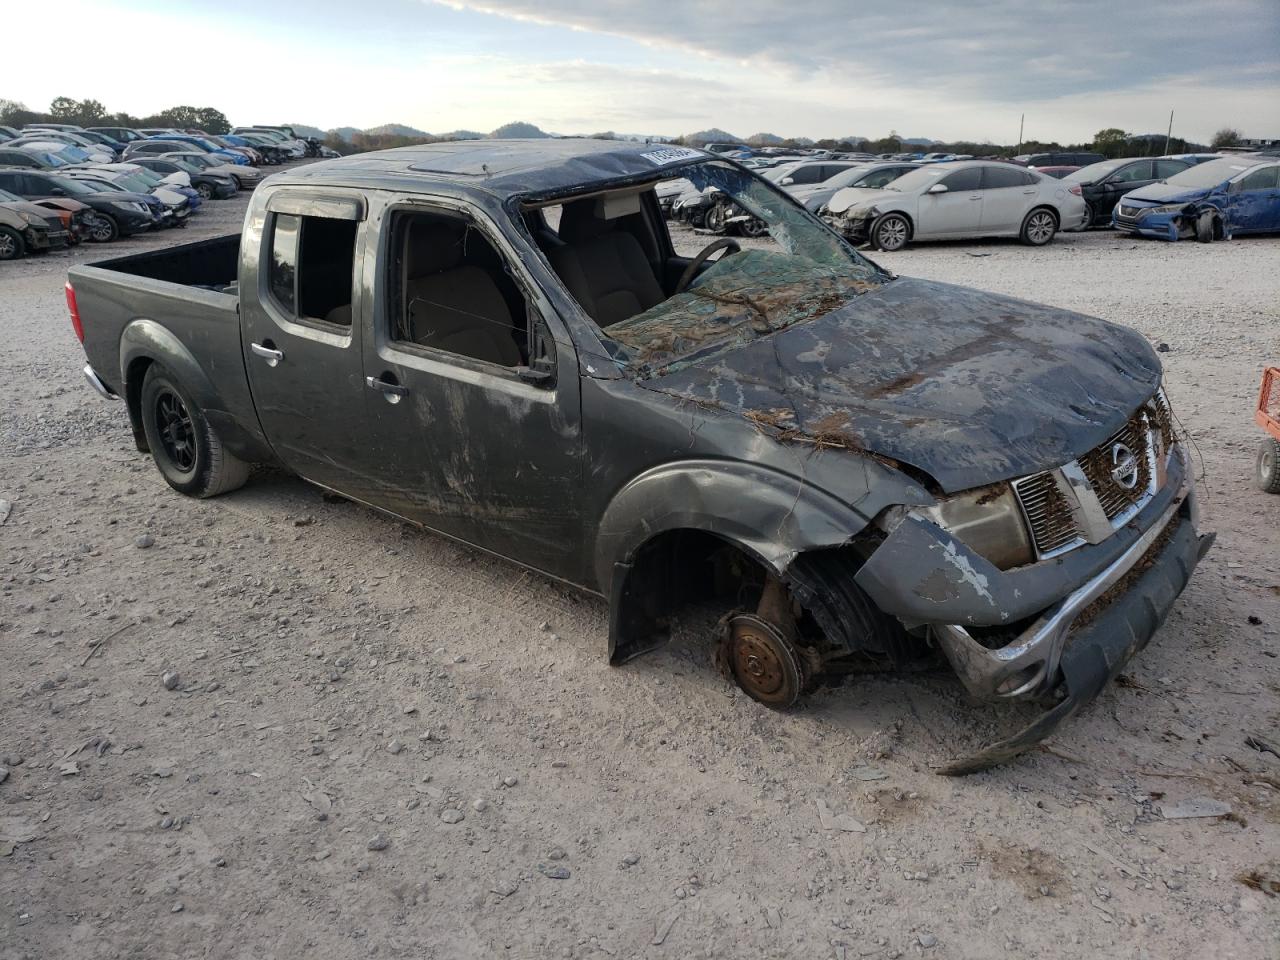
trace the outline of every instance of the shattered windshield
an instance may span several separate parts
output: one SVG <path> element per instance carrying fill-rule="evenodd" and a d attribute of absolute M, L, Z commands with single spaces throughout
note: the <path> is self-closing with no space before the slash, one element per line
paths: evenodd
<path fill-rule="evenodd" d="M 708 161 L 678 170 L 692 188 L 662 212 L 677 259 L 665 276 L 640 258 L 633 269 L 650 274 L 624 293 L 632 307 L 617 309 L 620 293 L 612 288 L 602 297 L 592 292 L 593 279 L 581 267 L 591 263 L 595 248 L 629 249 L 634 236 L 637 256 L 645 248 L 661 249 L 648 220 L 626 204 L 624 196 L 568 201 L 554 224 L 564 245 L 548 257 L 585 310 L 599 326 L 617 363 L 641 377 L 665 372 L 719 350 L 821 317 L 891 278 L 863 257 L 791 199 L 736 165 Z M 696 255 L 719 239 L 729 247 L 695 267 Z M 614 237 L 622 233 L 631 235 L 621 245 Z M 579 206 L 595 203 L 594 211 Z"/>

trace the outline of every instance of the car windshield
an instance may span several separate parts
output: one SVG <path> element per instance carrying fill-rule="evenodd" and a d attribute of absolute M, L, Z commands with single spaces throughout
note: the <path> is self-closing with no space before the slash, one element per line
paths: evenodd
<path fill-rule="evenodd" d="M 134 192 L 147 193 L 151 190 L 151 185 L 138 175 L 130 174 L 120 174 L 115 177 L 115 182 L 123 188 Z"/>
<path fill-rule="evenodd" d="M 1168 178 L 1166 182 L 1170 185 L 1194 188 L 1208 188 L 1216 186 L 1243 173 L 1262 161 L 1251 158 L 1243 158 L 1227 157 L 1190 167 Z"/>
<path fill-rule="evenodd" d="M 69 195 L 86 195 L 99 193 L 103 190 L 96 185 L 78 181 L 69 177 L 56 177 L 51 179 L 51 183 Z"/>
<path fill-rule="evenodd" d="M 197 168 L 206 169 L 221 165 L 218 161 L 206 157 L 202 155 L 189 154 L 183 156 L 180 162 L 185 162 Z"/>
<path fill-rule="evenodd" d="M 1104 161 L 1084 166 L 1066 176 L 1062 179 L 1069 182 L 1086 183 L 1094 183 L 1106 177 L 1128 161 Z"/>
<path fill-rule="evenodd" d="M 140 182 L 145 184 L 149 187 L 153 187 L 162 183 L 164 179 L 145 167 L 138 170 L 129 172 L 129 176 Z"/>
<path fill-rule="evenodd" d="M 851 185 L 857 180 L 866 175 L 868 171 L 865 167 L 859 166 L 846 169 L 816 186 L 823 188 L 842 188 Z"/>
<path fill-rule="evenodd" d="M 755 339 L 825 315 L 890 278 L 784 194 L 754 174 L 728 162 L 706 161 L 671 171 L 725 206 L 725 217 L 759 224 L 751 232 L 768 239 L 721 258 L 694 278 L 682 292 L 674 292 L 646 310 L 601 327 L 607 347 L 618 364 L 641 378 L 671 372 L 722 347 Z M 642 207 L 620 190 L 616 198 L 618 212 L 609 217 L 613 194 L 558 202 L 562 224 L 572 212 L 576 226 L 587 220 L 601 220 L 605 230 L 626 230 Z M 673 239 L 688 253 L 705 246 L 705 239 L 684 228 L 669 228 Z"/>
<path fill-rule="evenodd" d="M 189 174 L 200 174 L 204 172 L 201 167 L 184 159 L 171 158 L 170 162 L 174 163 L 180 170 Z"/>
<path fill-rule="evenodd" d="M 956 168 L 942 165 L 934 164 L 918 168 L 903 175 L 885 186 L 887 190 L 909 193 L 922 191 L 935 183 L 941 178 Z"/>
<path fill-rule="evenodd" d="M 0 189 L 0 202 L 19 202 L 23 199 L 16 195 L 2 189 Z"/>

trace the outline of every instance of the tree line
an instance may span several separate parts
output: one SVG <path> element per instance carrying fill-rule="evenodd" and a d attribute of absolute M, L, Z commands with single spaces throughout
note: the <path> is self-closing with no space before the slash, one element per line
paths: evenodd
<path fill-rule="evenodd" d="M 231 128 L 225 114 L 212 107 L 176 106 L 152 115 L 136 116 L 122 112 L 111 113 L 101 102 L 93 99 L 78 100 L 61 96 L 53 99 L 47 111 L 35 111 L 18 101 L 0 98 L 0 124 L 21 128 L 29 123 L 52 122 L 72 124 L 86 127 L 97 126 L 196 128 L 215 135 L 229 133 Z"/>

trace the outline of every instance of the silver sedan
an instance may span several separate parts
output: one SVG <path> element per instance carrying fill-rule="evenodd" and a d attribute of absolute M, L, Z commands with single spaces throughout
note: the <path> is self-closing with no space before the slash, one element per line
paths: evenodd
<path fill-rule="evenodd" d="M 1059 230 L 1083 230 L 1087 209 L 1078 187 L 1011 163 L 974 161 L 928 164 L 895 180 L 884 189 L 872 190 L 849 188 L 837 192 L 828 203 L 827 222 L 846 237 L 888 251 L 900 250 L 912 241 L 1012 236 L 1031 246 L 1048 244 Z"/>

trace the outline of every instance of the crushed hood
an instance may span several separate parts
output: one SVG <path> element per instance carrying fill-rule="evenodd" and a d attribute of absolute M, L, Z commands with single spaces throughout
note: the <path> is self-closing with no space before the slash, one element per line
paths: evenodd
<path fill-rule="evenodd" d="M 1162 368 L 1147 340 L 1133 330 L 1060 309 L 942 283 L 904 278 L 872 286 L 826 314 L 761 334 L 745 324 L 722 344 L 661 368 L 640 382 L 644 388 L 743 416 L 784 441 L 798 437 L 884 456 L 926 472 L 948 493 L 1033 473 L 1074 460 L 1107 439 L 1158 387 Z"/>
<path fill-rule="evenodd" d="M 1151 203 L 1186 203 L 1201 199 L 1212 191 L 1208 188 L 1189 188 L 1162 182 L 1158 182 L 1135 190 L 1126 194 L 1121 198 L 1121 202 L 1133 200 Z"/>
<path fill-rule="evenodd" d="M 845 187 L 836 191 L 828 203 L 828 208 L 834 213 L 841 213 L 860 204 L 887 196 L 900 196 L 895 192 L 888 192 L 881 188 L 853 187 Z"/>

